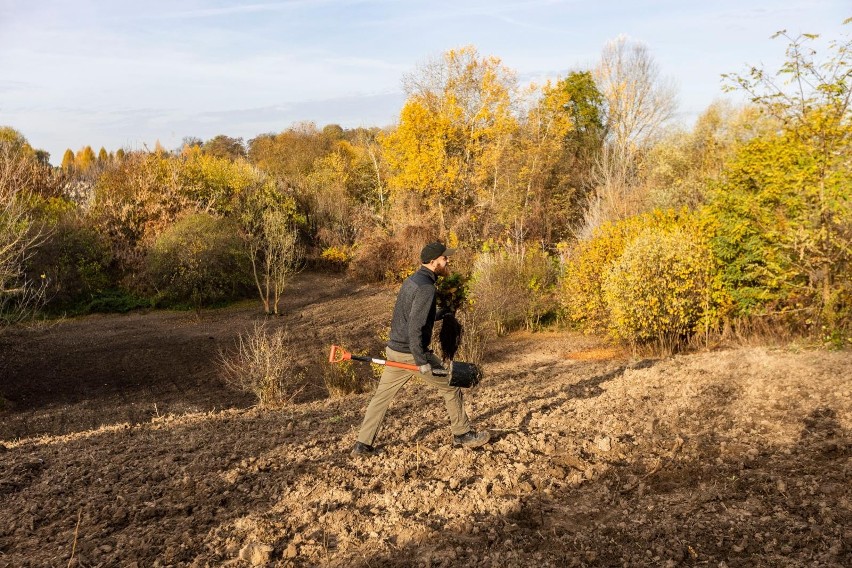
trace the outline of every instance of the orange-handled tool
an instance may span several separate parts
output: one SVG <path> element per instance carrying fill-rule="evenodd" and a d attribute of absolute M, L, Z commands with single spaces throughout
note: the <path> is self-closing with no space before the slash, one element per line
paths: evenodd
<path fill-rule="evenodd" d="M 332 345 L 329 356 L 329 363 L 338 363 L 343 361 L 352 360 L 366 362 L 409 370 L 419 373 L 419 368 L 417 365 L 398 362 L 365 356 L 355 355 L 345 350 L 341 346 Z M 432 374 L 436 376 L 445 376 L 450 372 L 444 369 L 432 368 Z"/>

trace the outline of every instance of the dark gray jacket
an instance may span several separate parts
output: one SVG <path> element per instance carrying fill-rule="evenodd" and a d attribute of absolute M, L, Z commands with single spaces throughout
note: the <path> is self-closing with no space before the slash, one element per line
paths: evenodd
<path fill-rule="evenodd" d="M 429 350 L 436 314 L 436 287 L 437 275 L 427 268 L 422 267 L 404 281 L 398 294 L 393 313 L 388 347 L 396 351 L 412 354 L 417 365 L 423 365 L 429 362 L 426 356 Z"/>

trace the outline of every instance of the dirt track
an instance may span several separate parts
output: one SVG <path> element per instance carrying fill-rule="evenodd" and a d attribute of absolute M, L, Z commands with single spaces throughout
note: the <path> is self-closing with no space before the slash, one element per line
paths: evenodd
<path fill-rule="evenodd" d="M 117 385 L 93 386 L 74 400 L 73 389 L 43 397 L 40 404 L 19 402 L 1 415 L 4 429 L 63 427 L 69 434 L 17 440 L 7 434 L 0 450 L 0 566 L 67 566 L 73 549 L 75 565 L 84 566 L 514 566 L 848 566 L 852 564 L 852 361 L 850 353 L 741 348 L 654 360 L 632 360 L 590 339 L 566 333 L 513 334 L 492 347 L 486 382 L 468 395 L 468 410 L 477 426 L 491 430 L 494 442 L 477 452 L 451 448 L 442 402 L 426 385 L 409 384 L 394 402 L 381 435 L 382 457 L 353 460 L 347 456 L 369 395 L 302 403 L 286 411 L 259 411 L 223 390 L 203 357 L 217 350 L 198 347 L 198 379 L 176 380 L 168 367 L 153 375 L 182 387 L 181 395 L 150 383 L 146 405 L 157 402 L 160 415 L 126 423 L 126 408 L 115 411 Z M 288 324 L 308 346 L 333 342 L 361 345 L 374 340 L 389 312 L 393 291 L 359 288 L 332 277 L 307 275 L 294 292 Z M 86 369 L 85 356 L 104 357 L 84 331 L 108 329 L 119 344 L 123 322 L 151 328 L 150 338 L 214 336 L 204 344 L 226 345 L 257 316 L 248 305 L 194 319 L 188 314 L 156 314 L 94 318 L 0 337 L 0 347 L 24 362 L 28 337 L 88 346 L 69 358 L 58 347 L 52 352 L 79 367 L 66 367 L 65 382 L 72 382 L 71 368 Z M 86 430 L 93 408 L 115 426 Z M 183 399 L 205 411 L 176 415 Z M 176 350 L 185 356 L 197 339 Z M 71 412 L 64 424 L 56 415 Z"/>

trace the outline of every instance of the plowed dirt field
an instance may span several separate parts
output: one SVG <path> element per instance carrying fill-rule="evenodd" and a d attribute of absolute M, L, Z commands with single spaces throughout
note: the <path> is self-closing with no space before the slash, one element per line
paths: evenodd
<path fill-rule="evenodd" d="M 395 289 L 359 286 L 335 275 L 303 274 L 285 301 L 287 316 L 268 323 L 290 329 L 301 356 L 292 364 L 313 382 L 297 403 L 283 410 L 261 410 L 245 395 L 226 388 L 217 374 L 217 353 L 232 348 L 237 335 L 263 320 L 254 302 L 201 313 L 159 312 L 87 317 L 38 328 L 9 330 L 0 336 L 0 392 L 6 401 L 0 414 L 0 567 L 330 566 L 351 567 L 406 566 L 852 566 L 852 354 L 791 348 L 747 347 L 720 349 L 662 359 L 638 359 L 594 339 L 566 332 L 514 333 L 489 346 L 484 384 L 466 393 L 466 407 L 477 428 L 491 430 L 492 442 L 479 450 L 453 449 L 442 400 L 425 385 L 411 381 L 394 400 L 380 436 L 381 456 L 355 459 L 348 457 L 370 393 L 334 399 L 323 398 L 323 361 L 331 342 L 379 353 L 379 332 L 388 324 Z"/>

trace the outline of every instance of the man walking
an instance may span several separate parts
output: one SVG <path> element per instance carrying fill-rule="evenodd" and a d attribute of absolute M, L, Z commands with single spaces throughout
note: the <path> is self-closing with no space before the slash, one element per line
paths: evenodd
<path fill-rule="evenodd" d="M 385 366 L 376 391 L 368 406 L 357 440 L 351 452 L 352 456 L 367 456 L 376 454 L 374 442 L 390 402 L 402 386 L 413 376 L 417 376 L 438 390 L 444 399 L 449 416 L 454 446 L 479 447 L 488 442 L 491 435 L 486 431 L 477 433 L 472 427 L 464 409 L 461 388 L 449 386 L 446 374 L 439 376 L 432 373 L 432 369 L 444 371 L 441 360 L 429 349 L 435 320 L 444 316 L 436 314 L 436 277 L 448 275 L 448 257 L 456 251 L 434 241 L 423 248 L 420 255 L 421 268 L 404 281 L 398 294 L 392 317 L 390 336 L 386 351 L 387 360 L 417 365 L 420 369 L 417 373 L 403 369 Z"/>

